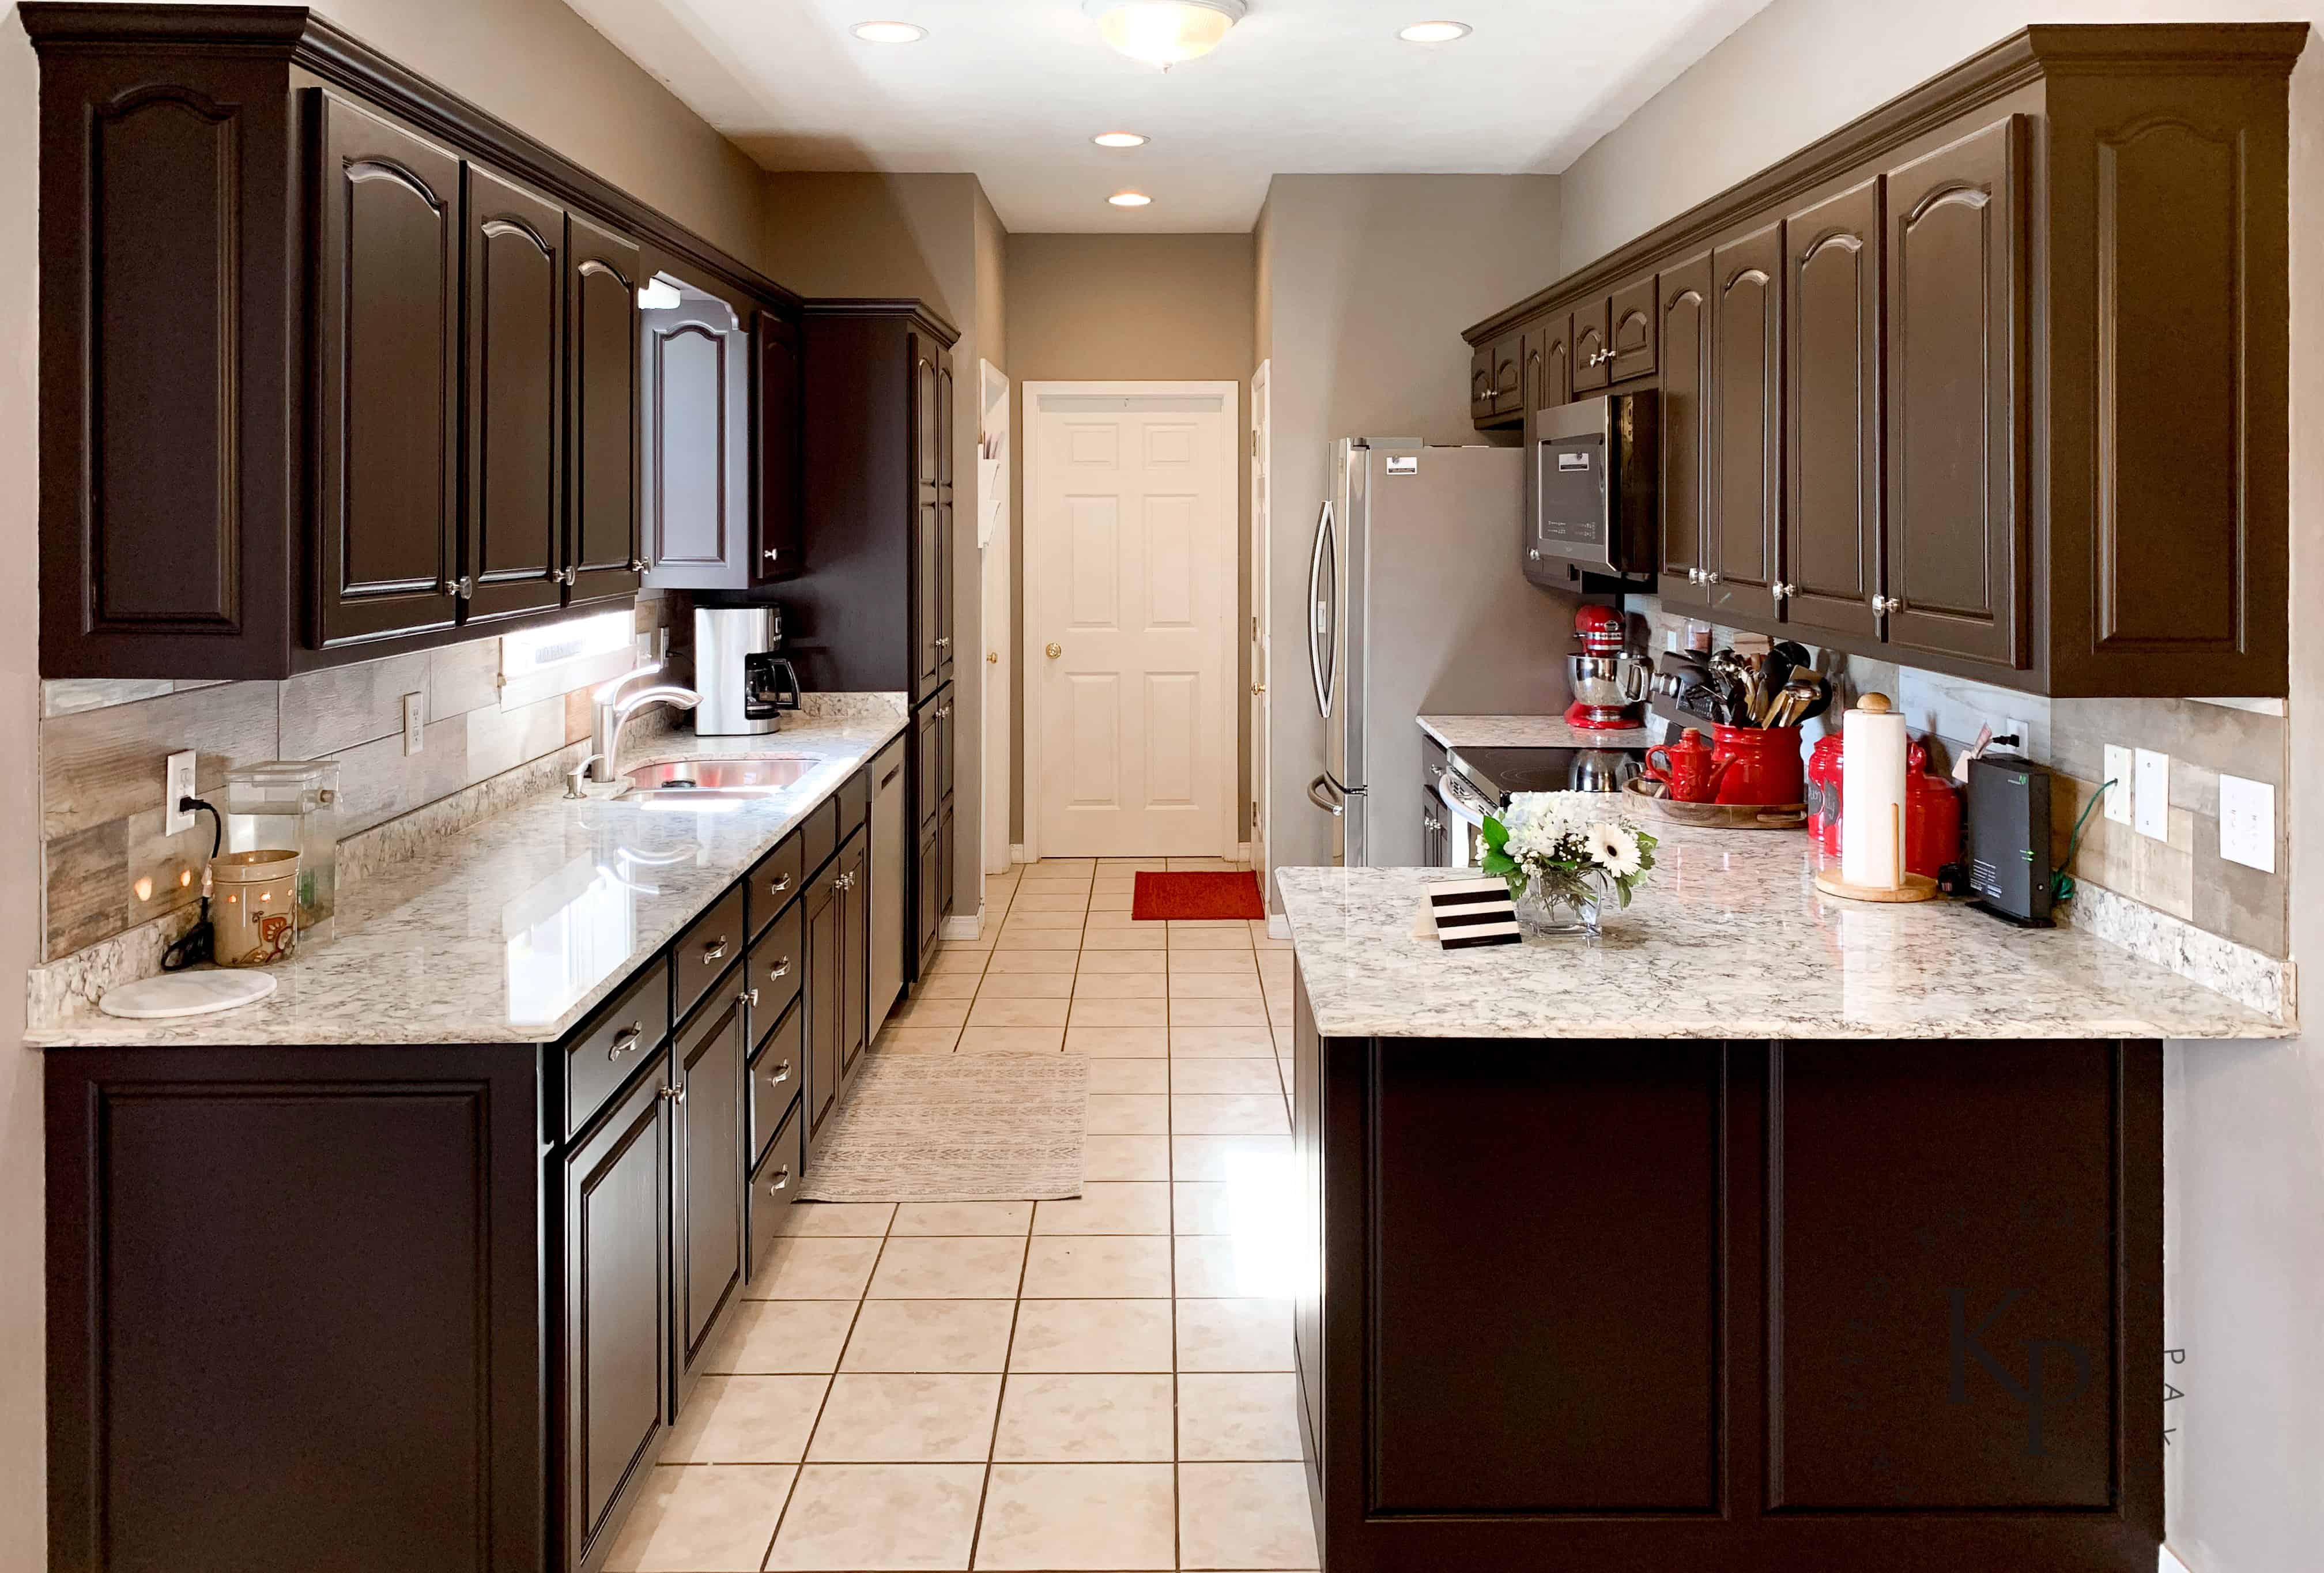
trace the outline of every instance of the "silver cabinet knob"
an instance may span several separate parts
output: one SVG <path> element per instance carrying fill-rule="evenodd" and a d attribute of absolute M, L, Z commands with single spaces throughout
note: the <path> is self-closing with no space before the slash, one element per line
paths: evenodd
<path fill-rule="evenodd" d="M 759 1007 L 761 997 L 759 989 L 754 987 L 742 991 L 738 997 L 738 1002 L 754 1009 Z"/>
<path fill-rule="evenodd" d="M 1779 602 L 1791 598 L 1796 587 L 1782 582 L 1776 582 L 1770 585 L 1771 597 Z"/>
<path fill-rule="evenodd" d="M 762 557 L 764 561 L 770 564 L 779 560 L 779 549 L 775 547 L 768 547 L 763 550 Z"/>
<path fill-rule="evenodd" d="M 1897 599 L 1876 594 L 1872 599 L 1870 604 L 1876 613 L 1885 615 L 1901 610 L 1902 602 Z"/>
<path fill-rule="evenodd" d="M 667 1086 L 659 1090 L 659 1098 L 678 1105 L 683 1105 L 687 1100 L 687 1093 L 684 1089 L 672 1086 Z"/>
<path fill-rule="evenodd" d="M 1431 832 L 1438 832 L 1443 831 L 1444 827 L 1442 823 L 1433 816 L 1424 815 L 1424 828 Z"/>
<path fill-rule="evenodd" d="M 635 1050 L 641 1041 L 641 1024 L 634 1024 L 620 1031 L 608 1049 L 608 1062 L 617 1062 L 622 1054 Z"/>
<path fill-rule="evenodd" d="M 788 1058 L 779 1062 L 771 1068 L 768 1079 L 770 1086 L 779 1086 L 788 1080 L 791 1072 L 792 1062 Z"/>
<path fill-rule="evenodd" d="M 650 566 L 643 558 L 632 558 L 629 565 L 629 571 L 638 574 L 645 573 Z"/>
<path fill-rule="evenodd" d="M 1528 548 L 1528 559 L 1532 561 L 1540 561 L 1541 554 L 1538 548 Z"/>
<path fill-rule="evenodd" d="M 474 584 L 473 577 L 469 575 L 462 575 L 454 581 L 451 587 L 454 594 L 460 599 L 469 599 L 473 597 Z"/>
<path fill-rule="evenodd" d="M 788 1188 L 790 1173 L 788 1164 L 779 1166 L 771 1172 L 771 1177 L 768 1188 L 770 1195 L 779 1195 Z"/>
<path fill-rule="evenodd" d="M 940 637 L 934 641 L 936 648 L 942 649 L 947 649 L 951 647 L 953 640 L 948 637 Z"/>
<path fill-rule="evenodd" d="M 1707 585 L 1715 585 L 1720 583 L 1720 575 L 1714 571 L 1705 571 L 1702 581 Z"/>

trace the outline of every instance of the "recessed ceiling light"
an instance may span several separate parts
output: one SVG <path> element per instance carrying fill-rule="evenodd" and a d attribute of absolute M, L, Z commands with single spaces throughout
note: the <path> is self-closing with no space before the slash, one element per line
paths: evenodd
<path fill-rule="evenodd" d="M 1438 20 L 1417 23 L 1402 29 L 1397 36 L 1405 41 L 1417 43 L 1433 44 L 1452 41 L 1469 34 L 1472 29 L 1467 24 L 1452 21 Z"/>
<path fill-rule="evenodd" d="M 866 41 L 887 44 L 908 43 L 918 41 L 926 36 L 926 29 L 908 23 L 894 21 L 871 21 L 855 24 L 851 30 L 856 37 Z"/>
<path fill-rule="evenodd" d="M 1210 53 L 1248 12 L 1247 0 L 1084 0 L 1084 12 L 1097 20 L 1102 38 L 1118 51 L 1167 70 L 1172 66 Z"/>
<path fill-rule="evenodd" d="M 1108 132 L 1094 136 L 1093 140 L 1096 145 L 1108 148 L 1132 148 L 1145 145 L 1150 139 L 1144 134 L 1127 132 Z"/>
<path fill-rule="evenodd" d="M 1111 205 L 1122 207 L 1141 207 L 1151 203 L 1151 198 L 1142 193 L 1132 190 L 1123 190 L 1107 198 Z"/>

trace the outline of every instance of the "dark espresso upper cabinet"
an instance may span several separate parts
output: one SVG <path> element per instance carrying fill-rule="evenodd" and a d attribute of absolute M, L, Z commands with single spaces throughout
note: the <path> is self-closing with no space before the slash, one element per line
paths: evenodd
<path fill-rule="evenodd" d="M 753 327 L 757 455 L 754 515 L 757 533 L 751 572 L 754 583 L 770 583 L 796 575 L 803 567 L 804 465 L 803 462 L 804 348 L 798 325 L 761 311 Z"/>
<path fill-rule="evenodd" d="M 797 298 L 560 155 L 297 6 L 31 4 L 17 9 L 41 60 L 41 672 L 50 677 L 268 678 L 430 647 L 636 593 L 641 570 L 639 288 L 646 253 L 752 316 L 796 324 Z M 737 406 L 731 492 L 740 523 L 751 484 L 749 419 Z M 745 575 L 744 529 L 724 560 Z"/>
<path fill-rule="evenodd" d="M 740 588 L 752 575 L 749 470 L 750 342 L 743 323 L 729 302 L 706 294 L 690 294 L 679 306 L 645 311 L 642 350 L 644 474 L 643 520 L 649 584 L 659 588 L 710 589 Z"/>
<path fill-rule="evenodd" d="M 459 613 L 460 168 L 456 155 L 337 96 L 315 89 L 307 95 L 321 122 L 322 161 L 317 361 L 319 557 L 317 643 L 327 646 L 451 626 Z"/>
<path fill-rule="evenodd" d="M 1786 217 L 1784 483 L 1781 582 L 1775 588 L 1778 614 L 1800 629 L 1868 636 L 1877 633 L 1880 546 L 1881 228 L 1879 180 L 1862 181 Z"/>
<path fill-rule="evenodd" d="M 563 452 L 565 386 L 566 215 L 552 204 L 472 163 L 466 170 L 466 521 L 463 580 L 471 621 L 555 607 L 562 603 L 566 483 Z"/>
<path fill-rule="evenodd" d="M 1571 316 L 1561 313 L 1536 325 L 1533 334 L 1538 346 L 1539 371 L 1536 381 L 1534 396 L 1536 408 L 1547 408 L 1571 401 L 1572 383 L 1572 336 Z"/>
<path fill-rule="evenodd" d="M 1745 629 L 2056 696 L 2283 695 L 2288 688 L 2289 501 L 2288 78 L 2308 35 L 2301 23 L 2030 26 L 1464 333 L 1474 366 L 1510 333 L 1572 313 L 1573 391 L 1626 383 L 1663 395 L 1662 597 Z M 1707 248 L 1718 262 L 1699 302 L 1673 284 Z M 1702 438 L 1683 407 L 1702 400 Z M 1704 465 L 1702 513 L 1691 482 Z"/>
<path fill-rule="evenodd" d="M 642 571 L 639 509 L 641 462 L 638 289 L 641 281 L 641 252 L 636 243 L 576 215 L 569 221 L 567 359 L 570 467 L 569 599 L 574 604 L 634 594 Z"/>

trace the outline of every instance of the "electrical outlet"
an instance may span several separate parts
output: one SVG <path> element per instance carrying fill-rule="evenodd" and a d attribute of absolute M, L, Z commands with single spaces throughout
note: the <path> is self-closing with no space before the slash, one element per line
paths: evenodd
<path fill-rule="evenodd" d="M 403 753 L 408 756 L 420 752 L 424 746 L 424 695 L 416 691 L 403 695 L 402 702 Z"/>
<path fill-rule="evenodd" d="M 2169 838 L 2169 755 L 2139 748 L 2134 750 L 2135 793 L 2133 807 L 2135 828 L 2142 836 L 2167 842 Z"/>
<path fill-rule="evenodd" d="M 2104 749 L 2104 776 L 2112 785 L 2106 793 L 2103 812 L 2108 821 L 2126 825 L 2132 824 L 2134 790 L 2132 750 L 2126 746 L 2106 745 Z"/>
<path fill-rule="evenodd" d="M 2223 774 L 2219 778 L 2220 855 L 2224 859 L 2270 873 L 2275 870 L 2274 788 L 2270 785 Z"/>
<path fill-rule="evenodd" d="M 197 753 L 193 750 L 171 754 L 166 760 L 164 786 L 165 801 L 164 835 L 173 835 L 193 828 L 196 811 L 180 808 L 180 800 L 194 796 L 197 791 Z"/>

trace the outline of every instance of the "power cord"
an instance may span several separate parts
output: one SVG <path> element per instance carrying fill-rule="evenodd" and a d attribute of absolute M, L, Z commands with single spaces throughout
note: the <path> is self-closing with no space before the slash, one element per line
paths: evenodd
<path fill-rule="evenodd" d="M 209 916 L 210 903 L 208 873 L 206 867 L 198 923 L 164 952 L 161 967 L 165 973 L 181 970 L 213 960 L 215 934 Z M 222 849 L 223 831 L 222 817 L 213 805 L 189 796 L 181 797 L 176 805 L 180 812 L 201 812 L 209 814 L 213 823 L 213 845 L 209 859 L 214 861 Z"/>
<path fill-rule="evenodd" d="M 2071 901 L 2075 894 L 2076 884 L 2068 872 L 2077 856 L 2084 828 L 2090 814 L 2098 806 L 2106 791 L 2117 784 L 2116 779 L 2109 779 L 2098 786 L 2077 820 L 2061 866 L 2052 873 L 2051 880 L 2053 902 Z"/>

